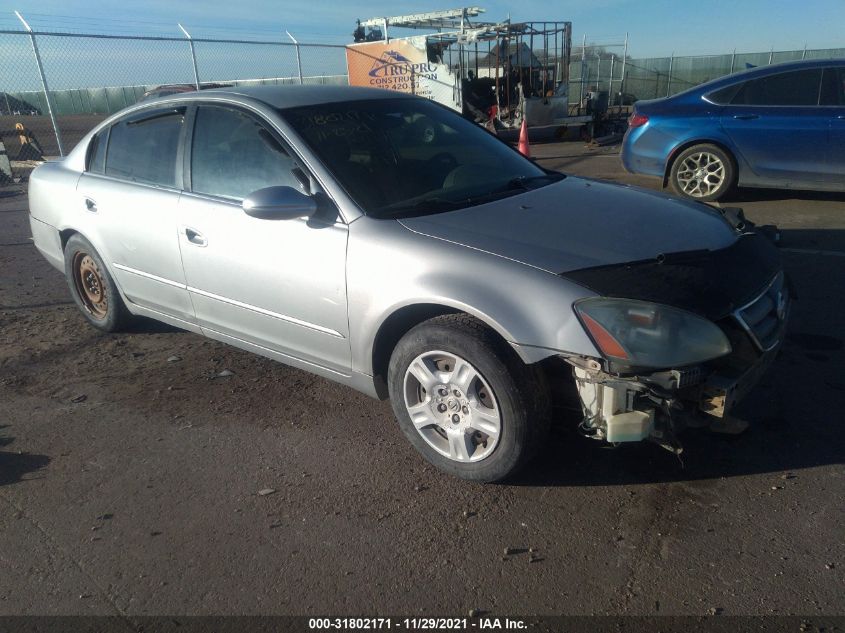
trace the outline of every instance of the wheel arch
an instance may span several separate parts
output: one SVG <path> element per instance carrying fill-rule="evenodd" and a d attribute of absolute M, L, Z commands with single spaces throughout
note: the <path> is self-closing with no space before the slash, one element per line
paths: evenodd
<path fill-rule="evenodd" d="M 77 230 L 72 228 L 67 228 L 59 230 L 59 235 L 61 247 L 63 252 L 66 247 L 69 240 L 73 235 L 78 234 L 83 235 L 81 236 L 86 237 Z"/>
<path fill-rule="evenodd" d="M 387 399 L 387 372 L 392 353 L 401 338 L 414 327 L 430 319 L 447 314 L 465 314 L 477 319 L 487 327 L 495 337 L 512 349 L 520 359 L 527 364 L 532 360 L 525 357 L 518 346 L 514 346 L 500 327 L 482 314 L 439 303 L 416 303 L 397 308 L 384 319 L 379 327 L 373 340 L 372 351 L 372 368 L 374 380 L 379 397 L 383 399 Z"/>
<path fill-rule="evenodd" d="M 132 311 L 131 307 L 133 305 L 124 291 L 119 279 L 115 274 L 109 258 L 104 256 L 104 253 L 84 231 L 72 226 L 66 226 L 63 228 L 59 228 L 58 232 L 61 249 L 61 255 L 64 257 L 65 250 L 69 241 L 74 235 L 78 235 L 90 243 L 102 260 L 107 272 L 111 278 L 120 296 L 131 313 Z"/>
<path fill-rule="evenodd" d="M 677 145 L 668 155 L 664 167 L 664 172 L 662 184 L 664 188 L 668 186 L 670 173 L 673 165 L 678 155 L 687 149 L 696 145 L 710 144 L 720 148 L 727 154 L 732 161 L 735 173 L 735 179 L 739 178 L 739 159 L 735 148 L 725 140 L 711 137 L 712 138 L 698 138 L 685 141 Z"/>

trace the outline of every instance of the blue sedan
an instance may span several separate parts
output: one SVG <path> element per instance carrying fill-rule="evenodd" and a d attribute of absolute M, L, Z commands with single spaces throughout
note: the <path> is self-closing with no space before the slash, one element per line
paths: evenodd
<path fill-rule="evenodd" d="M 622 162 L 628 172 L 660 177 L 679 194 L 703 201 L 717 201 L 735 186 L 833 191 L 845 191 L 845 60 L 810 60 L 755 68 L 714 80 L 668 98 L 636 102 L 623 143 Z"/>

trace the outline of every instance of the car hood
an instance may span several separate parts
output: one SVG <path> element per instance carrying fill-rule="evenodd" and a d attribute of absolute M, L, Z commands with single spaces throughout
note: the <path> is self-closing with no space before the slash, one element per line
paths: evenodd
<path fill-rule="evenodd" d="M 460 210 L 399 220 L 405 227 L 414 232 L 488 252 L 557 274 L 587 268 L 654 259 L 661 255 L 680 252 L 723 249 L 736 241 L 736 234 L 718 212 L 706 206 L 631 187 L 578 178 L 571 176 L 551 185 L 493 202 Z"/>

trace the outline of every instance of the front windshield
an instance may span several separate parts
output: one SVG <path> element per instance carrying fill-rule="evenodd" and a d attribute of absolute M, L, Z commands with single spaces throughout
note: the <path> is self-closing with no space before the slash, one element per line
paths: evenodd
<path fill-rule="evenodd" d="M 445 108 L 420 98 L 396 98 L 333 103 L 285 109 L 280 112 L 303 138 L 349 194 L 367 214 L 379 217 L 401 217 L 441 212 L 483 203 L 547 184 L 563 176 L 545 171 L 471 122 Z"/>

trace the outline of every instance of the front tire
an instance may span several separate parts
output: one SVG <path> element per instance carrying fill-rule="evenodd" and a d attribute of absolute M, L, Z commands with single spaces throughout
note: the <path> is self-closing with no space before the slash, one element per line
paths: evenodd
<path fill-rule="evenodd" d="M 66 277 L 72 297 L 85 318 L 91 325 L 103 331 L 110 332 L 121 331 L 131 320 L 131 315 L 128 311 L 116 286 L 101 258 L 89 241 L 80 235 L 75 233 L 68 241 L 64 251 Z"/>
<path fill-rule="evenodd" d="M 428 320 L 410 330 L 397 344 L 390 361 L 388 379 L 391 402 L 403 433 L 423 457 L 439 469 L 464 479 L 482 482 L 500 481 L 512 475 L 535 454 L 547 432 L 548 397 L 541 379 L 519 360 L 511 348 L 478 320 L 464 314 L 452 314 Z"/>
<path fill-rule="evenodd" d="M 699 144 L 686 149 L 679 154 L 672 163 L 669 179 L 672 189 L 679 195 L 704 202 L 720 200 L 734 185 L 736 174 L 734 160 L 728 153 L 718 146 L 710 144 Z"/>

